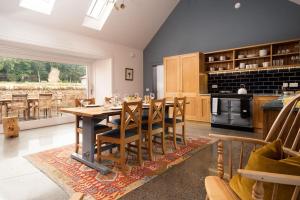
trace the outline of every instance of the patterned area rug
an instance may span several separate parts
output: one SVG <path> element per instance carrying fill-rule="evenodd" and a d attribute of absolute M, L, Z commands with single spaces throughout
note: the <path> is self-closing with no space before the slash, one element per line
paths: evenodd
<path fill-rule="evenodd" d="M 136 160 L 136 156 L 130 153 L 127 158 L 127 165 L 129 166 L 126 173 L 120 171 L 118 167 L 111 162 L 104 162 L 105 165 L 112 169 L 112 173 L 106 175 L 102 175 L 96 171 L 84 165 L 77 161 L 70 158 L 70 156 L 74 149 L 74 145 L 71 145 L 34 154 L 25 157 L 55 182 L 59 185 L 71 196 L 74 192 L 81 192 L 85 194 L 85 199 L 116 199 L 121 197 L 127 193 L 146 183 L 152 179 L 165 171 L 169 168 L 185 160 L 190 157 L 196 152 L 203 148 L 213 141 L 206 138 L 187 138 L 187 146 L 179 145 L 179 149 L 175 151 L 171 141 L 166 142 L 167 151 L 165 155 L 161 155 L 161 149 L 159 145 L 155 145 L 154 152 L 154 161 L 149 161 L 145 156 L 143 166 L 139 166 Z M 146 151 L 143 155 L 146 156 Z"/>

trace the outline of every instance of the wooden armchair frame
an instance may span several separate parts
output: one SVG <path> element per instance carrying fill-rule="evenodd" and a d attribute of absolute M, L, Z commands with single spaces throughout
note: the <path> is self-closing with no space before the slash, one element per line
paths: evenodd
<path fill-rule="evenodd" d="M 232 147 L 232 142 L 241 142 L 241 147 L 239 157 L 239 165 L 237 171 L 240 175 L 256 181 L 252 189 L 252 198 L 256 200 L 264 200 L 264 193 L 263 182 L 268 182 L 274 184 L 272 196 L 272 200 L 276 199 L 278 185 L 281 184 L 293 185 L 295 188 L 292 196 L 292 200 L 296 200 L 298 198 L 300 191 L 300 176 L 263 172 L 241 169 L 243 168 L 244 150 L 245 144 L 252 144 L 254 149 L 277 139 L 281 139 L 283 143 L 283 149 L 286 154 L 290 156 L 300 156 L 299 149 L 300 151 L 300 109 L 296 108 L 300 99 L 300 95 L 298 95 L 282 109 L 270 130 L 265 140 L 233 136 L 214 134 L 210 134 L 210 136 L 218 139 L 217 146 L 217 177 L 209 176 L 205 178 L 205 185 L 207 193 L 206 199 L 210 199 L 212 200 L 221 198 L 226 199 L 239 199 L 229 187 L 224 178 L 224 141 L 228 142 L 228 176 L 230 180 L 233 174 Z M 223 189 L 219 188 L 223 187 Z"/>

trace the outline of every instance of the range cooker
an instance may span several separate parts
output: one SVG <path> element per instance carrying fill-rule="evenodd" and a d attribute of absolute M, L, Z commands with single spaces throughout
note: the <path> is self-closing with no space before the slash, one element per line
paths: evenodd
<path fill-rule="evenodd" d="M 253 131 L 252 115 L 253 99 L 253 94 L 242 94 L 244 95 L 236 94 L 226 94 L 216 93 L 211 95 L 211 126 L 216 127 L 232 129 L 248 131 Z"/>

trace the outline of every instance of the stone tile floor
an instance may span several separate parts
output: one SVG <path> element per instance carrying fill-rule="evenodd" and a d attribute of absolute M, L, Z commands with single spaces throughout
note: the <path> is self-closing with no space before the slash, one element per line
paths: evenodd
<path fill-rule="evenodd" d="M 0 134 L 0 200 L 36 200 L 40 199 L 47 200 L 63 200 L 69 198 L 67 194 L 57 185 L 27 161 L 23 156 L 34 153 L 66 145 L 73 144 L 75 140 L 74 133 L 74 124 L 61 125 L 43 128 L 21 131 L 19 138 L 5 139 L 3 134 Z M 216 161 L 212 144 L 186 162 L 181 164 L 176 168 L 169 170 L 163 174 L 160 179 L 160 176 L 125 196 L 124 199 L 152 199 L 159 196 L 162 199 L 202 199 L 205 194 L 200 194 L 197 188 L 198 187 L 203 187 L 201 179 L 209 174 L 208 167 Z M 187 125 L 187 131 L 188 135 L 201 136 L 208 136 L 209 133 L 217 133 L 239 135 L 250 137 L 260 137 L 256 134 L 222 129 L 211 129 L 210 125 L 201 123 L 195 123 L 189 122 Z M 181 176 L 176 179 L 173 178 L 178 171 L 186 172 L 187 177 Z M 170 184 L 182 189 L 176 192 L 170 191 Z M 189 183 L 197 187 L 193 187 L 189 187 Z M 193 193 L 197 195 L 187 195 Z"/>

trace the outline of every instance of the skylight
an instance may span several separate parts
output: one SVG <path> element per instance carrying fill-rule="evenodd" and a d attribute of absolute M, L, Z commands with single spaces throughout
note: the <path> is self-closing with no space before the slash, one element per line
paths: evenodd
<path fill-rule="evenodd" d="M 54 4 L 56 0 L 21 0 L 19 6 L 25 8 L 38 12 L 49 15 L 51 14 Z"/>
<path fill-rule="evenodd" d="M 93 0 L 91 4 L 87 13 L 87 15 L 84 20 L 83 25 L 84 26 L 94 29 L 99 30 L 101 30 L 103 26 L 107 20 L 114 6 L 115 2 L 115 0 Z"/>

